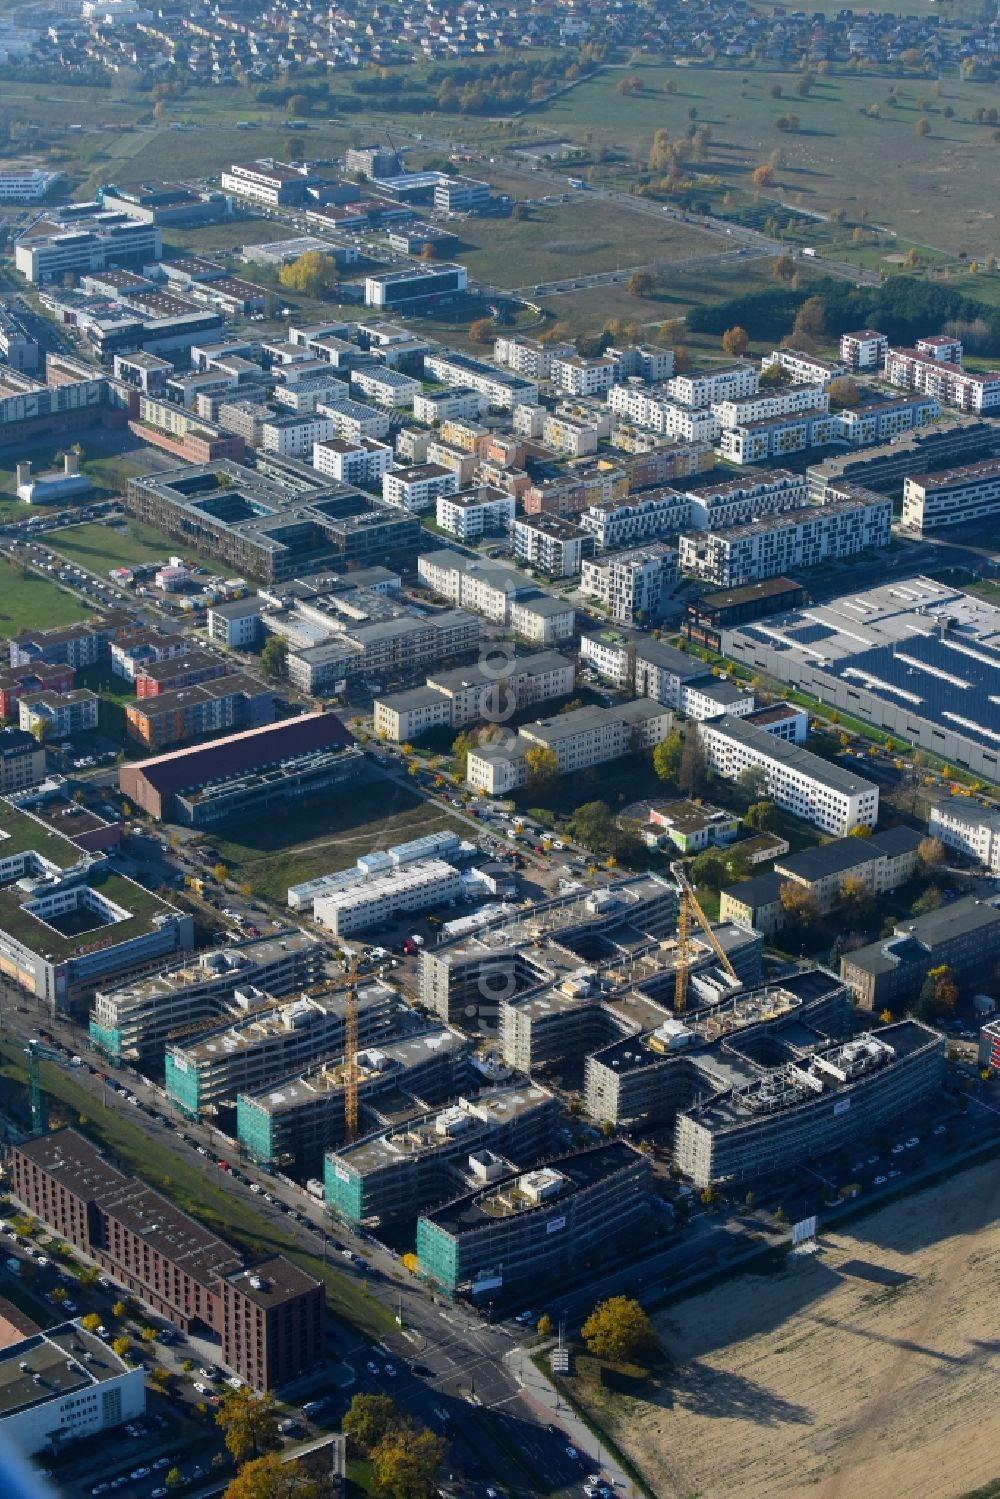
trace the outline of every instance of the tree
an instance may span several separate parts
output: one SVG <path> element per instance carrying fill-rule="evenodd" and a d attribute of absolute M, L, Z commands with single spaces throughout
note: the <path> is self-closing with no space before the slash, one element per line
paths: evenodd
<path fill-rule="evenodd" d="M 655 746 L 652 757 L 653 769 L 661 780 L 675 782 L 679 771 L 683 750 L 683 744 L 678 730 L 673 730 L 666 739 Z"/>
<path fill-rule="evenodd" d="M 181 1470 L 176 1467 L 168 1469 L 164 1481 L 165 1487 L 171 1491 L 184 1486 L 184 1476 Z"/>
<path fill-rule="evenodd" d="M 683 319 L 674 318 L 666 320 L 660 324 L 657 333 L 657 340 L 666 345 L 672 346 L 683 337 L 684 329 Z"/>
<path fill-rule="evenodd" d="M 912 914 L 918 916 L 931 912 L 940 908 L 943 903 L 943 896 L 939 888 L 935 885 L 931 884 L 915 899 L 911 907 Z"/>
<path fill-rule="evenodd" d="M 266 641 L 261 653 L 261 667 L 266 677 L 272 681 L 279 681 L 284 679 L 287 673 L 288 642 L 282 637 L 277 635 L 272 635 Z"/>
<path fill-rule="evenodd" d="M 430 241 L 425 241 L 422 245 L 420 251 L 420 257 L 422 261 L 431 261 L 435 259 L 437 254 L 437 249 L 434 243 Z"/>
<path fill-rule="evenodd" d="M 559 764 L 557 752 L 545 744 L 529 747 L 525 755 L 528 784 L 533 787 L 545 786 L 551 783 L 559 774 Z"/>
<path fill-rule="evenodd" d="M 914 1012 L 919 1018 L 927 1020 L 932 1019 L 943 1011 L 949 1012 L 953 1011 L 958 999 L 958 990 L 950 965 L 942 964 L 929 969 L 925 977 L 917 1000 L 914 1006 Z"/>
<path fill-rule="evenodd" d="M 216 1413 L 216 1422 L 223 1431 L 225 1444 L 235 1463 L 240 1466 L 248 1460 L 280 1448 L 281 1440 L 278 1430 L 278 1406 L 269 1394 L 258 1395 L 245 1387 L 236 1390 L 227 1390 Z"/>
<path fill-rule="evenodd" d="M 768 164 L 762 164 L 755 168 L 751 175 L 751 181 L 753 186 L 758 188 L 771 186 L 775 183 L 776 175 L 773 167 Z"/>
<path fill-rule="evenodd" d="M 789 112 L 778 117 L 775 122 L 776 129 L 785 133 L 796 133 L 800 128 L 800 118 L 795 112 Z"/>
<path fill-rule="evenodd" d="M 876 903 L 873 893 L 860 877 L 848 874 L 841 883 L 838 902 L 839 911 L 846 925 L 852 929 L 865 930 L 871 921 L 876 909 Z"/>
<path fill-rule="evenodd" d="M 773 257 L 770 263 L 770 270 L 773 280 L 784 282 L 788 282 L 792 280 L 796 273 L 795 263 L 792 257 L 786 253 Z"/>
<path fill-rule="evenodd" d="M 324 1499 L 330 1492 L 328 1484 L 323 1480 L 310 1477 L 298 1462 L 283 1462 L 279 1454 L 269 1454 L 246 1463 L 224 1490 L 223 1499 Z"/>
<path fill-rule="evenodd" d="M 371 1457 L 374 1478 L 377 1490 L 393 1499 L 431 1499 L 436 1494 L 445 1450 L 444 1442 L 430 1430 L 402 1426 L 389 1433 L 373 1451 Z"/>
<path fill-rule="evenodd" d="M 68 1292 L 63 1286 L 57 1286 L 51 1293 L 51 1299 L 56 1305 L 61 1306 L 68 1298 Z"/>
<path fill-rule="evenodd" d="M 860 402 L 860 391 L 856 381 L 849 376 L 844 376 L 831 381 L 828 390 L 832 407 L 836 409 L 855 408 Z"/>
<path fill-rule="evenodd" d="M 732 357 L 738 357 L 745 354 L 749 346 L 749 336 L 744 328 L 738 325 L 729 328 L 723 333 L 721 342 L 724 353 Z"/>
<path fill-rule="evenodd" d="M 589 1350 L 595 1357 L 617 1361 L 628 1359 L 649 1351 L 654 1342 L 654 1333 L 648 1316 L 636 1300 L 622 1296 L 615 1296 L 597 1305 L 583 1325 L 581 1332 Z"/>
<path fill-rule="evenodd" d="M 224 884 L 228 877 L 229 872 L 227 866 L 220 862 L 213 865 L 211 872 L 213 877 L 219 885 Z"/>
<path fill-rule="evenodd" d="M 404 1422 L 403 1412 L 390 1397 L 379 1394 L 356 1394 L 343 1418 L 342 1429 L 349 1441 L 361 1456 L 368 1457 L 390 1432 Z"/>
<path fill-rule="evenodd" d="M 917 862 L 923 872 L 929 875 L 937 871 L 944 862 L 946 854 L 945 848 L 941 840 L 933 837 L 925 837 L 920 840 L 917 851 Z"/>
<path fill-rule="evenodd" d="M 799 308 L 793 324 L 792 337 L 797 338 L 821 337 L 826 332 L 826 320 L 824 304 L 818 296 L 808 298 Z"/>
<path fill-rule="evenodd" d="M 84 1315 L 81 1319 L 81 1326 L 91 1333 L 96 1332 L 98 1326 L 100 1326 L 100 1317 L 95 1311 Z"/>
<path fill-rule="evenodd" d="M 308 251 L 280 269 L 278 280 L 282 287 L 313 299 L 337 281 L 336 264 L 332 257 L 319 251 Z"/>
<path fill-rule="evenodd" d="M 849 836 L 864 840 L 871 837 L 871 829 L 867 824 L 859 823 L 850 829 Z"/>
<path fill-rule="evenodd" d="M 548 1337 L 552 1335 L 554 1329 L 554 1325 L 551 1317 L 547 1314 L 543 1314 L 539 1319 L 537 1325 L 537 1331 L 540 1337 Z"/>
<path fill-rule="evenodd" d="M 118 1300 L 113 1303 L 111 1310 L 114 1317 L 119 1320 L 123 1318 L 126 1314 L 127 1309 L 125 1304 L 122 1300 Z"/>
<path fill-rule="evenodd" d="M 727 866 L 725 857 L 719 850 L 709 848 L 698 854 L 693 860 L 690 867 L 692 881 L 699 885 L 703 884 L 716 891 L 720 889 L 727 876 Z"/>
<path fill-rule="evenodd" d="M 683 750 L 677 776 L 677 782 L 680 789 L 690 796 L 697 796 L 703 790 L 708 778 L 708 771 L 701 737 L 696 726 L 692 721 L 688 727 L 684 740 Z"/>
<path fill-rule="evenodd" d="M 144 1327 L 140 1334 L 141 1341 L 148 1344 L 156 1341 L 157 1334 L 155 1329 L 151 1327 Z"/>
<path fill-rule="evenodd" d="M 120 1336 L 113 1340 L 111 1346 L 114 1353 L 120 1358 L 124 1358 L 129 1353 L 130 1347 L 130 1340 L 124 1336 Z"/>
<path fill-rule="evenodd" d="M 745 821 L 748 827 L 758 832 L 770 831 L 776 824 L 778 819 L 777 809 L 773 801 L 765 799 L 753 803 L 748 807 L 745 817 Z"/>
<path fill-rule="evenodd" d="M 931 135 L 931 126 L 929 121 L 922 115 L 916 123 L 914 129 L 917 136 L 922 138 Z"/>
<path fill-rule="evenodd" d="M 768 774 L 764 767 L 753 765 L 745 768 L 737 778 L 737 785 L 749 804 L 760 800 L 766 794 L 768 787 Z"/>
<path fill-rule="evenodd" d="M 470 324 L 469 335 L 471 341 L 478 344 L 488 344 L 492 342 L 494 333 L 494 326 L 491 318 L 483 317 L 475 320 Z"/>
<path fill-rule="evenodd" d="M 793 881 L 784 881 L 779 889 L 779 899 L 785 918 L 786 924 L 804 934 L 819 921 L 821 912 L 815 896 L 805 887 Z"/>
<path fill-rule="evenodd" d="M 630 278 L 627 284 L 627 291 L 632 296 L 640 298 L 649 298 L 655 290 L 655 279 L 650 273 L 640 271 L 634 273 Z"/>

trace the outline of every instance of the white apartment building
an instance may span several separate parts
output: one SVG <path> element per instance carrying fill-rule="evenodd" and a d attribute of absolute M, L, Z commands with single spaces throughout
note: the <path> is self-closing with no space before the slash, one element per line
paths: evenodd
<path fill-rule="evenodd" d="M 992 371 L 982 374 L 964 371 L 959 363 L 950 362 L 924 350 L 919 346 L 915 349 L 889 349 L 886 356 L 885 377 L 891 384 L 932 396 L 943 405 L 978 414 L 994 411 L 1000 406 L 1000 371 Z M 931 340 L 921 340 L 925 347 Z"/>
<path fill-rule="evenodd" d="M 755 712 L 755 698 L 752 692 L 738 686 L 736 682 L 709 674 L 694 681 L 681 684 L 678 708 L 685 717 L 700 722 L 727 715 L 744 718 Z"/>
<path fill-rule="evenodd" d="M 582 561 L 580 590 L 586 597 L 595 598 L 606 608 L 616 623 L 627 624 L 658 619 L 662 616 L 665 594 L 676 581 L 678 569 L 677 552 L 661 543 L 653 543 L 647 546 Z"/>
<path fill-rule="evenodd" d="M 536 340 L 511 334 L 502 335 L 495 340 L 493 357 L 496 364 L 535 381 L 550 379 L 553 360 L 571 356 L 575 351 L 572 343 L 544 344 Z"/>
<path fill-rule="evenodd" d="M 374 725 L 376 733 L 395 743 L 411 741 L 435 726 L 457 728 L 484 718 L 494 720 L 507 712 L 572 694 L 575 678 L 575 664 L 572 659 L 550 650 L 526 656 L 487 655 L 486 663 L 448 669 L 428 676 L 426 686 L 377 698 L 374 704 Z"/>
<path fill-rule="evenodd" d="M 388 445 L 366 436 L 356 443 L 337 436 L 313 445 L 312 463 L 317 472 L 340 482 L 365 488 L 381 488 L 382 480 L 393 462 L 393 449 Z"/>
<path fill-rule="evenodd" d="M 610 550 L 674 536 L 692 523 L 692 503 L 689 496 L 668 488 L 631 496 L 627 499 L 602 501 L 582 512 L 578 518 L 579 525 L 594 536 L 597 547 Z"/>
<path fill-rule="evenodd" d="M 52 740 L 67 739 L 78 733 L 97 729 L 100 698 L 93 692 L 83 687 L 60 692 L 56 691 L 43 692 L 31 697 L 23 697 L 18 701 L 19 727 L 31 733 L 40 733 Z"/>
<path fill-rule="evenodd" d="M 992 459 L 943 472 L 905 478 L 901 525 L 915 535 L 923 535 L 993 517 L 1000 511 L 1000 460 Z"/>
<path fill-rule="evenodd" d="M 538 404 L 538 383 L 454 350 L 438 350 L 424 355 L 424 374 L 446 385 L 463 388 L 468 386 L 486 396 L 490 406 L 500 410 L 512 411 L 516 404 Z"/>
<path fill-rule="evenodd" d="M 615 759 L 636 748 L 651 748 L 668 737 L 673 723 L 673 714 L 662 705 L 641 697 L 615 708 L 585 707 L 522 727 L 511 746 L 487 745 L 476 748 L 467 755 L 466 781 L 472 788 L 490 795 L 502 795 L 529 780 L 527 753 L 533 747 L 547 747 L 556 753 L 559 775 L 574 774 L 595 765 Z"/>
<path fill-rule="evenodd" d="M 401 912 L 423 910 L 440 905 L 459 896 L 462 891 L 461 873 L 441 859 L 429 859 L 410 864 L 392 872 L 374 877 L 358 885 L 316 897 L 313 917 L 335 937 L 386 925 Z"/>
<path fill-rule="evenodd" d="M 572 577 L 578 575 L 585 555 L 593 551 L 593 538 L 574 523 L 558 516 L 542 514 L 535 516 L 525 516 L 514 519 L 511 528 L 511 537 L 515 555 L 519 560 L 538 568 L 552 578 Z"/>
<path fill-rule="evenodd" d="M 375 698 L 373 705 L 373 726 L 377 738 L 396 744 L 414 741 L 436 727 L 451 727 L 453 719 L 453 705 L 449 698 L 428 685 Z"/>
<path fill-rule="evenodd" d="M 929 815 L 928 833 L 950 847 L 963 853 L 985 868 L 1000 874 L 1000 809 L 978 805 L 967 797 L 951 796 L 933 805 Z"/>
<path fill-rule="evenodd" d="M 889 345 L 888 336 L 875 330 L 865 329 L 842 334 L 840 342 L 840 358 L 851 374 L 863 373 L 876 371 L 884 366 Z"/>
<path fill-rule="evenodd" d="M 762 361 L 762 370 L 778 366 L 786 372 L 794 383 L 827 385 L 833 380 L 844 376 L 848 373 L 846 364 L 842 360 L 834 361 L 825 360 L 805 351 L 780 348 L 772 351 L 771 355 Z"/>
<path fill-rule="evenodd" d="M 552 646 L 571 640 L 575 629 L 575 611 L 572 605 L 538 589 L 530 596 L 515 597 L 510 600 L 508 611 L 508 622 L 514 634 L 532 645 L 542 647 Z"/>
<path fill-rule="evenodd" d="M 803 506 L 807 499 L 807 484 L 804 476 L 784 469 L 759 472 L 723 483 L 701 485 L 686 491 L 684 498 L 689 502 L 691 527 L 701 530 L 711 530 L 748 523 L 760 516 L 773 514 Z"/>
<path fill-rule="evenodd" d="M 878 820 L 879 789 L 850 770 L 827 761 L 753 723 L 730 714 L 701 723 L 698 730 L 709 769 L 729 780 L 736 780 L 747 768 L 760 767 L 767 775 L 766 796 L 780 808 L 834 836 L 846 836 L 857 825 L 873 828 Z"/>
<path fill-rule="evenodd" d="M 516 504 L 514 496 L 489 486 L 479 487 L 449 495 L 439 495 L 437 499 L 436 520 L 438 526 L 463 542 L 489 535 L 506 535 L 515 516 Z"/>
<path fill-rule="evenodd" d="M 829 410 L 829 395 L 824 385 L 793 385 L 785 388 L 739 400 L 729 400 L 713 403 L 711 409 L 724 430 L 763 420 L 806 412 L 824 412 Z"/>
<path fill-rule="evenodd" d="M 650 384 L 658 384 L 670 378 L 674 372 L 675 357 L 672 349 L 646 345 L 630 345 L 619 347 L 611 347 L 605 352 L 619 362 L 620 378 L 638 377 Z"/>
<path fill-rule="evenodd" d="M 813 446 L 824 446 L 840 439 L 841 432 L 839 415 L 825 412 L 768 418 L 722 431 L 719 449 L 725 459 L 741 465 L 772 459 L 782 459 Z"/>
<path fill-rule="evenodd" d="M 559 454 L 574 457 L 584 456 L 597 452 L 600 434 L 599 423 L 584 421 L 554 413 L 546 413 L 543 422 L 541 435 L 545 444 Z"/>
<path fill-rule="evenodd" d="M 333 424 L 333 435 L 356 443 L 367 437 L 383 442 L 389 435 L 392 418 L 388 412 L 353 400 L 346 396 L 324 402 L 317 407 L 318 413 L 329 416 Z"/>
<path fill-rule="evenodd" d="M 382 497 L 387 503 L 412 512 L 420 512 L 435 506 L 439 496 L 457 493 L 460 481 L 458 474 L 438 464 L 426 463 L 412 468 L 387 470 L 382 478 Z"/>
<path fill-rule="evenodd" d="M 712 410 L 705 407 L 694 407 L 675 402 L 664 394 L 675 381 L 667 381 L 666 386 L 652 390 L 636 383 L 614 385 L 608 391 L 608 404 L 614 415 L 636 425 L 678 440 L 713 442 L 717 440 L 722 429 L 719 420 Z"/>
<path fill-rule="evenodd" d="M 679 543 L 679 568 L 682 573 L 705 580 L 717 587 L 736 587 L 888 545 L 893 508 L 889 498 L 858 488 L 836 491 L 838 497 L 823 505 L 807 507 L 717 532 L 697 532 L 681 536 Z"/>
<path fill-rule="evenodd" d="M 588 396 L 607 392 L 620 377 L 621 367 L 618 359 L 609 354 L 587 358 L 574 353 L 552 359 L 550 370 L 550 379 L 558 388 L 576 396 Z"/>
<path fill-rule="evenodd" d="M 413 415 L 415 420 L 430 426 L 450 420 L 463 420 L 476 421 L 488 412 L 490 403 L 486 393 L 470 388 L 458 387 L 439 391 L 415 393 L 413 401 Z"/>
<path fill-rule="evenodd" d="M 283 457 L 300 458 L 312 458 L 315 446 L 330 439 L 334 434 L 334 421 L 328 416 L 316 413 L 306 414 L 289 413 L 283 416 L 276 416 L 261 423 L 261 444 L 265 452 L 275 453 Z"/>
<path fill-rule="evenodd" d="M 742 399 L 755 395 L 759 389 L 759 370 L 757 365 L 746 363 L 719 370 L 692 372 L 674 376 L 665 383 L 665 392 L 669 399 L 691 408 L 706 407 L 719 402 Z"/>
<path fill-rule="evenodd" d="M 859 447 L 890 441 L 902 433 L 924 425 L 936 419 L 940 412 L 939 402 L 931 396 L 914 395 L 872 402 L 858 408 L 839 412 L 836 417 L 840 439 Z"/>
<path fill-rule="evenodd" d="M 212 607 L 208 610 L 207 623 L 209 639 L 230 649 L 243 650 L 252 648 L 257 642 L 260 630 L 262 605 L 257 597 L 236 599 Z"/>
<path fill-rule="evenodd" d="M 390 409 L 404 409 L 412 407 L 415 397 L 422 390 L 421 382 L 396 370 L 380 366 L 376 368 L 355 369 L 351 371 L 350 384 L 352 391 L 356 391 L 362 398 L 378 407 Z"/>
<path fill-rule="evenodd" d="M 546 592 L 513 568 L 502 563 L 468 557 L 445 549 L 419 556 L 417 568 L 419 581 L 435 593 L 500 625 L 508 625 L 516 635 L 537 646 L 550 646 L 571 638 L 575 628 L 575 611 L 572 605 Z"/>

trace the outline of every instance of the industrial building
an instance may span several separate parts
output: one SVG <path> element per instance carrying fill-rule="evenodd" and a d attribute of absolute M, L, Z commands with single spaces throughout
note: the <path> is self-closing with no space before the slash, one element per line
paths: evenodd
<path fill-rule="evenodd" d="M 990 780 L 998 780 L 1000 724 L 1000 655 L 995 644 L 1000 623 L 1000 610 L 986 600 L 925 576 L 843 595 L 824 604 L 723 631 L 723 652 L 751 670 L 789 683 L 825 703 L 881 728 L 886 734 Z"/>
<path fill-rule="evenodd" d="M 87 852 L 33 814 L 0 799 L 0 974 L 28 991 L 52 1011 L 74 1008 L 103 983 L 193 948 L 193 918 L 133 881 L 111 871 L 105 852 Z"/>
<path fill-rule="evenodd" d="M 322 1063 L 309 1073 L 279 1079 L 262 1089 L 237 1095 L 237 1138 L 249 1158 L 271 1170 L 279 1170 L 301 1181 L 322 1175 L 323 1154 L 344 1144 L 346 1068 L 342 1056 Z M 471 1079 L 468 1058 L 470 1043 L 457 1030 L 414 1021 L 396 1037 L 358 1051 L 356 1062 L 359 1107 L 365 1133 L 389 1127 L 395 1117 L 408 1113 L 417 1116 L 432 1107 L 442 1105 L 468 1089 Z"/>
<path fill-rule="evenodd" d="M 787 705 L 777 705 L 742 718 L 728 714 L 701 723 L 698 729 L 709 768 L 727 780 L 735 780 L 750 767 L 759 767 L 767 774 L 766 795 L 779 807 L 835 836 L 844 836 L 859 824 L 873 829 L 878 821 L 879 787 L 846 767 L 814 755 L 782 735 L 780 716 L 786 713 Z"/>
<path fill-rule="evenodd" d="M 21 1338 L 7 1342 L 0 1349 L 0 1442 L 9 1456 L 61 1453 L 73 1442 L 115 1431 L 122 1424 L 143 1418 L 146 1409 L 144 1369 L 129 1365 L 104 1341 L 72 1320 L 42 1331 L 34 1327 Z"/>
<path fill-rule="evenodd" d="M 113 1062 L 159 1068 L 168 1038 L 238 1020 L 259 993 L 277 997 L 317 987 L 326 975 L 326 953 L 318 942 L 297 929 L 287 929 L 268 937 L 203 952 L 197 957 L 118 986 L 98 989 L 88 1027 L 91 1044 Z"/>
<path fill-rule="evenodd" d="M 157 820 L 204 826 L 241 813 L 265 812 L 319 790 L 353 781 L 365 775 L 365 764 L 348 730 L 335 714 L 319 712 L 263 726 L 120 767 L 119 788 L 124 796 Z"/>
<path fill-rule="evenodd" d="M 811 1158 L 870 1141 L 878 1130 L 933 1097 L 941 1086 L 944 1068 L 944 1037 L 917 1021 L 905 1020 L 835 1044 L 785 1040 L 761 1062 L 751 1064 L 757 1075 L 734 1081 L 678 1116 L 675 1138 L 674 1163 L 700 1188 L 716 1183 L 737 1184 L 788 1171 Z"/>
<path fill-rule="evenodd" d="M 503 1161 L 488 1161 L 483 1181 L 464 1195 L 418 1218 L 416 1248 L 420 1274 L 447 1294 L 492 1300 L 519 1289 L 534 1294 L 563 1287 L 582 1273 L 605 1265 L 614 1250 L 642 1238 L 650 1210 L 651 1163 L 642 1153 L 624 1141 L 614 1141 L 557 1158 L 530 1172 L 510 1173 Z"/>
<path fill-rule="evenodd" d="M 958 985 L 980 982 L 985 974 L 991 973 L 1000 955 L 1000 910 L 996 901 L 965 897 L 921 916 L 897 920 L 891 935 L 842 956 L 840 974 L 851 987 L 858 1005 L 877 1014 L 886 1009 L 895 1014 L 905 1010 L 918 996 L 929 969 L 947 965 Z"/>
<path fill-rule="evenodd" d="M 182 1330 L 207 1329 L 221 1338 L 221 1360 L 256 1391 L 266 1391 L 312 1372 L 323 1355 L 324 1292 L 321 1284 L 279 1255 L 248 1268 L 234 1249 L 135 1177 L 122 1173 L 75 1129 L 60 1129 L 16 1145 L 11 1152 L 12 1193 L 32 1216 Z M 280 1305 L 281 1312 L 268 1316 L 269 1308 Z"/>
<path fill-rule="evenodd" d="M 192 1039 L 169 1041 L 165 1051 L 165 1091 L 168 1098 L 192 1119 L 217 1113 L 221 1106 L 235 1107 L 238 1093 L 262 1088 L 275 1079 L 302 1072 L 323 1058 L 344 1053 L 347 1000 L 344 990 L 331 984 L 281 1001 L 255 990 L 245 996 L 240 1018 L 208 1029 L 199 1027 L 200 1034 Z M 400 1002 L 395 991 L 377 981 L 360 989 L 357 996 L 358 1034 L 361 1046 L 378 1045 L 392 1027 Z"/>
<path fill-rule="evenodd" d="M 499 1157 L 513 1158 L 523 1167 L 532 1165 L 552 1151 L 558 1125 L 559 1107 L 555 1096 L 537 1085 L 530 1083 L 485 1089 L 474 1098 L 459 1097 L 454 1104 L 387 1131 L 369 1136 L 326 1156 L 324 1179 L 325 1199 L 329 1212 L 353 1226 L 376 1225 L 415 1219 L 419 1213 L 466 1190 Z"/>

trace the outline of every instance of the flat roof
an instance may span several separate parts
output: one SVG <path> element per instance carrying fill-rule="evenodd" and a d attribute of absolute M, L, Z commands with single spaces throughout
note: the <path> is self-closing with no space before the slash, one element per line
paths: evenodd
<path fill-rule="evenodd" d="M 710 720 L 704 727 L 711 731 L 719 732 L 787 765 L 792 766 L 820 783 L 850 794 L 869 791 L 877 789 L 874 784 L 837 764 L 823 759 L 809 751 L 789 743 L 741 718 L 726 714 L 717 719 Z"/>
<path fill-rule="evenodd" d="M 226 1276 L 226 1281 L 257 1306 L 266 1311 L 312 1291 L 322 1290 L 322 1284 L 284 1256 L 273 1256 L 245 1269 Z"/>
<path fill-rule="evenodd" d="M 0 1350 L 0 1418 L 8 1417 L 69 1395 L 91 1389 L 126 1372 L 129 1366 L 102 1340 L 84 1329 L 78 1322 L 69 1320 L 44 1332 L 36 1331 L 9 1343 Z"/>

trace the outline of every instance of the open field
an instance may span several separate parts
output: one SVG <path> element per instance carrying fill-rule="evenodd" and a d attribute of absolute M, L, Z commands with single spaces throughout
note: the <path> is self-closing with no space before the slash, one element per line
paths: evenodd
<path fill-rule="evenodd" d="M 22 574 L 20 565 L 5 561 L 0 564 L 0 635 L 13 636 L 26 629 L 41 628 L 55 628 L 71 624 L 86 618 L 93 612 L 82 602 L 49 580 L 33 572 Z"/>
<path fill-rule="evenodd" d="M 283 1252 L 325 1283 L 330 1309 L 374 1337 L 381 1336 L 394 1325 L 391 1315 L 354 1280 L 332 1266 L 324 1265 L 320 1257 L 297 1246 L 297 1231 L 271 1223 L 218 1182 L 219 1170 L 207 1162 L 199 1170 L 177 1154 L 170 1139 L 158 1140 L 126 1118 L 114 1106 L 104 1106 L 60 1068 L 44 1061 L 39 1068 L 44 1102 L 50 1121 L 54 1115 L 79 1127 L 100 1146 L 113 1153 L 125 1169 L 134 1171 L 210 1229 L 254 1255 Z M 0 1094 L 6 1112 L 14 1102 L 15 1112 L 26 1117 L 27 1069 L 20 1049 L 6 1041 L 0 1045 Z M 77 1119 L 83 1117 L 87 1123 L 77 1126 Z"/>
<path fill-rule="evenodd" d="M 719 1499 L 738 1492 L 742 1499 L 853 1499 L 859 1495 L 919 1495 L 921 1499 L 953 1499 L 997 1476 L 995 1396 L 999 1354 L 993 1293 L 1000 1268 L 1000 1229 L 995 1210 L 1000 1181 L 1000 1162 L 993 1160 L 877 1210 L 847 1230 L 824 1235 L 815 1257 L 791 1257 L 772 1275 L 747 1275 L 681 1301 L 659 1317 L 657 1326 L 673 1366 L 653 1399 L 606 1395 L 601 1414 L 626 1452 L 645 1472 L 660 1499 Z"/>
<path fill-rule="evenodd" d="M 342 794 L 298 814 L 292 813 L 259 821 L 252 826 L 236 825 L 209 836 L 221 859 L 234 877 L 251 885 L 255 893 L 284 903 L 290 885 L 353 865 L 360 855 L 447 828 L 464 831 L 442 803 L 427 802 L 392 781 L 382 780 L 360 788 L 348 788 Z"/>
<path fill-rule="evenodd" d="M 807 98 L 795 94 L 798 75 L 767 71 L 639 68 L 644 93 L 627 97 L 616 93 L 621 74 L 611 70 L 574 88 L 531 116 L 559 136 L 625 147 L 636 161 L 645 162 L 654 131 L 662 127 L 676 138 L 687 130 L 691 110 L 713 132 L 706 161 L 698 170 L 721 177 L 726 186 L 751 191 L 748 172 L 780 150 L 784 160 L 768 198 L 820 213 L 842 207 L 850 221 L 866 209 L 872 223 L 888 227 L 905 239 L 951 251 L 988 252 L 995 241 L 992 184 L 998 149 L 986 128 L 973 122 L 974 110 L 996 103 L 985 87 L 948 77 L 937 94 L 930 80 L 829 76 L 817 78 Z M 920 100 L 928 101 L 929 137 L 916 136 Z M 798 132 L 778 130 L 776 120 L 791 113 L 800 119 Z M 888 105 L 888 90 L 896 83 L 900 104 Z M 668 81 L 678 88 L 673 96 L 663 92 Z M 877 119 L 866 113 L 871 105 L 880 108 Z M 769 90 L 778 86 L 782 96 L 773 98 Z M 944 118 L 945 108 L 954 109 L 954 118 Z"/>
<path fill-rule="evenodd" d="M 130 518 L 123 526 L 108 526 L 96 523 L 70 527 L 49 533 L 48 540 L 53 550 L 81 566 L 103 575 L 113 567 L 165 560 L 178 551 L 179 543 L 145 523 Z"/>

